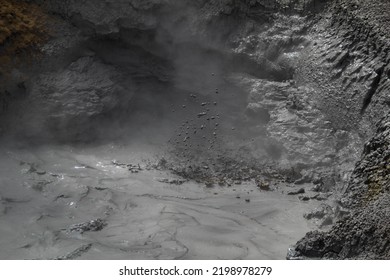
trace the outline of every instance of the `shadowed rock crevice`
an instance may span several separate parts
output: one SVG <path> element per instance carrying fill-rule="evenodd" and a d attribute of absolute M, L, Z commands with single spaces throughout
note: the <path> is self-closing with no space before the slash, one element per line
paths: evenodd
<path fill-rule="evenodd" d="M 367 108 L 369 106 L 374 95 L 377 91 L 380 84 L 384 69 L 384 66 L 383 66 L 378 70 L 376 72 L 376 76 L 373 80 L 368 92 L 367 92 L 365 98 L 364 96 L 363 104 L 361 110 L 361 114 L 363 114 Z"/>

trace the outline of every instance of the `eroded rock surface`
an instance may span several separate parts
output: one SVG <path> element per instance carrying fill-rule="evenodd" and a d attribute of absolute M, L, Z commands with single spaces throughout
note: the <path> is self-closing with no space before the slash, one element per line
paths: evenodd
<path fill-rule="evenodd" d="M 322 66 L 324 72 L 312 74 L 328 82 L 330 86 L 322 105 L 327 106 L 336 102 L 347 110 L 335 110 L 336 106 L 331 106 L 328 117 L 342 120 L 339 124 L 345 126 L 353 126 L 364 135 L 370 138 L 364 146 L 361 157 L 357 162 L 350 179 L 344 190 L 342 191 L 336 216 L 339 221 L 328 231 L 322 232 L 317 231 L 308 233 L 288 254 L 287 258 L 366 259 L 389 259 L 388 237 L 389 227 L 389 199 L 388 190 L 389 180 L 388 176 L 389 130 L 388 106 L 387 101 L 389 79 L 386 75 L 389 61 L 386 43 L 389 39 L 383 30 L 389 18 L 376 16 L 389 9 L 388 3 L 383 2 L 375 3 L 368 1 L 339 1 L 330 8 L 330 14 L 321 21 L 318 26 L 330 26 L 330 34 L 323 37 L 313 49 L 312 57 L 323 57 Z M 341 93 L 335 94 L 338 89 Z"/>
<path fill-rule="evenodd" d="M 129 91 L 121 86 L 121 73 L 119 73 L 112 67 L 102 63 L 92 57 L 83 57 L 70 64 L 68 68 L 53 73 L 40 75 L 37 79 L 31 86 L 31 98 L 29 106 L 33 106 L 38 109 L 26 113 L 22 118 L 27 118 L 26 123 L 33 123 L 43 126 L 37 130 L 42 134 L 49 132 L 62 139 L 76 139 L 83 136 L 91 127 L 91 123 L 98 121 L 102 115 L 107 115 L 122 106 L 126 106 L 131 98 L 133 93 Z M 28 131 L 30 129 L 32 133 L 36 133 L 35 127 L 23 128 Z"/>

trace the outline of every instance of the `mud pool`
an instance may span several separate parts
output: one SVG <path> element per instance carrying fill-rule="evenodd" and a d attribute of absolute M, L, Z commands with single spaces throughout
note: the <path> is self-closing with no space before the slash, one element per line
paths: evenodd
<path fill-rule="evenodd" d="M 279 192 L 262 192 L 252 183 L 222 187 L 207 188 L 203 185 L 185 181 L 180 185 L 164 180 L 177 178 L 165 171 L 152 170 L 147 167 L 149 161 L 154 159 L 149 152 L 113 144 L 94 147 L 47 146 L 34 149 L 24 147 L 1 151 L 1 216 L 0 221 L 1 259 L 152 259 L 282 259 L 286 254 L 286 249 L 311 228 L 303 217 L 303 213 L 314 206 L 313 202 L 304 203 L 294 197 L 284 195 Z M 100 229 L 72 230 L 72 226 L 100 219 L 105 222 Z M 141 170 L 134 174 L 126 168 L 116 165 L 113 161 L 138 165 Z"/>

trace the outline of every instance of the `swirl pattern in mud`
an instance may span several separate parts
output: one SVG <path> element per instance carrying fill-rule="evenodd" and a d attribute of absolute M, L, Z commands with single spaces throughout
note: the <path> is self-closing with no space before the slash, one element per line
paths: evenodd
<path fill-rule="evenodd" d="M 140 155 L 125 153 L 126 148 L 103 146 L 89 149 L 79 149 L 64 147 L 39 148 L 28 152 L 22 149 L 2 152 L 1 173 L 1 200 L 2 210 L 0 220 L 1 259 L 33 258 L 44 259 L 276 259 L 283 258 L 289 245 L 310 229 L 302 214 L 316 202 L 304 204 L 295 197 L 283 195 L 279 192 L 267 192 L 259 190 L 252 182 L 228 187 L 206 187 L 190 181 L 162 180 L 176 177 L 168 172 L 147 168 Z M 131 172 L 128 168 L 112 163 L 113 159 L 122 162 L 131 157 L 139 166 L 139 172 Z"/>

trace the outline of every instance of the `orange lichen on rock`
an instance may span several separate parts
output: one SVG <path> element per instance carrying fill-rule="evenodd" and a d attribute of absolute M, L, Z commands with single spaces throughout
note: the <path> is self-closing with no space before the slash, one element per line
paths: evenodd
<path fill-rule="evenodd" d="M 48 37 L 47 16 L 43 9 L 37 5 L 16 0 L 0 0 L 0 73 L 4 71 L 7 66 L 14 62 L 23 54 L 32 54 Z"/>

